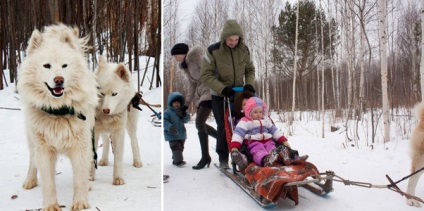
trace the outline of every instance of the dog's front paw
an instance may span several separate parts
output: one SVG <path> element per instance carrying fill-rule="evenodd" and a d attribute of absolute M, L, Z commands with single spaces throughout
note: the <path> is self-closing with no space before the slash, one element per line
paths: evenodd
<path fill-rule="evenodd" d="M 107 166 L 108 164 L 108 160 L 103 160 L 103 159 L 99 161 L 98 164 L 100 166 Z"/>
<path fill-rule="evenodd" d="M 125 182 L 122 178 L 118 177 L 116 178 L 114 178 L 113 185 L 124 185 L 125 183 Z"/>
<path fill-rule="evenodd" d="M 95 176 L 96 170 L 94 167 L 94 165 L 93 165 L 90 171 L 89 177 L 89 181 L 94 181 L 95 180 Z"/>
<path fill-rule="evenodd" d="M 42 210 L 44 211 L 60 211 L 62 210 L 58 204 L 52 204 L 50 205 L 49 205 Z"/>
<path fill-rule="evenodd" d="M 406 201 L 409 206 L 421 207 L 420 206 L 420 204 L 417 200 L 413 199 L 407 199 Z"/>
<path fill-rule="evenodd" d="M 77 201 L 73 203 L 72 207 L 72 211 L 74 211 L 86 209 L 90 208 L 90 207 L 87 201 Z"/>
<path fill-rule="evenodd" d="M 143 163 L 140 161 L 134 161 L 133 164 L 134 167 L 139 168 L 143 166 Z"/>
<path fill-rule="evenodd" d="M 31 189 L 37 186 L 37 180 L 35 179 L 26 179 L 26 180 L 23 185 L 23 188 L 26 189 Z"/>

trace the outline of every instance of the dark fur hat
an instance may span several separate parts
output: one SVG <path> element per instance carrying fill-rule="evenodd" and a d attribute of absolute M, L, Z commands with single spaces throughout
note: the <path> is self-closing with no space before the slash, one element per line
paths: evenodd
<path fill-rule="evenodd" d="M 189 49 L 188 45 L 183 43 L 177 43 L 176 46 L 175 44 L 171 50 L 171 55 L 175 55 L 186 54 L 188 53 Z"/>

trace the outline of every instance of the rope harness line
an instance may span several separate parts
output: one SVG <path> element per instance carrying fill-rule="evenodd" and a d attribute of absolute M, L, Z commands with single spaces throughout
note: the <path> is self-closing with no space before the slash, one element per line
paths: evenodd
<path fill-rule="evenodd" d="M 397 185 L 399 183 L 418 173 L 419 172 L 424 170 L 424 167 L 410 174 L 395 182 L 387 175 L 386 176 L 386 177 L 389 181 L 390 184 L 386 185 L 375 185 L 371 183 L 355 181 L 347 180 L 335 174 L 328 176 L 328 173 L 320 173 L 318 177 L 314 177 L 320 181 L 323 180 L 332 180 L 338 182 L 340 182 L 347 186 L 354 185 L 352 186 L 357 186 L 367 188 L 376 188 L 381 189 L 388 188 L 388 189 L 398 193 L 403 196 L 404 196 L 408 199 L 414 199 L 424 204 L 424 201 L 420 198 L 416 196 L 407 193 L 401 190 Z M 321 176 L 325 174 L 326 176 Z"/>

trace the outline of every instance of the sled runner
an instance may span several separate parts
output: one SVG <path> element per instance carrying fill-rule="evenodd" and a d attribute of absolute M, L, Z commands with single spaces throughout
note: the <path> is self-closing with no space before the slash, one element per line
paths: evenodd
<path fill-rule="evenodd" d="M 261 206 L 265 208 L 276 206 L 280 198 L 286 199 L 287 198 L 295 202 L 295 206 L 299 203 L 298 190 L 299 186 L 303 187 L 318 195 L 325 195 L 332 191 L 332 180 L 334 173 L 330 171 L 324 173 L 320 173 L 314 164 L 301 160 L 294 160 L 291 165 L 287 166 L 280 165 L 269 167 L 261 167 L 249 159 L 248 167 L 242 171 L 238 171 L 235 162 L 232 160 L 232 168 L 226 169 L 220 169 L 221 172 L 232 180 Z M 225 98 L 226 102 L 225 122 L 226 138 L 228 146 L 230 146 L 234 126 L 232 125 L 232 121 L 228 121 L 231 117 L 231 106 L 229 98 Z M 243 153 L 248 153 L 247 150 L 239 150 Z M 235 91 L 241 91 L 238 87 Z M 249 158 L 249 154 L 245 156 Z"/>

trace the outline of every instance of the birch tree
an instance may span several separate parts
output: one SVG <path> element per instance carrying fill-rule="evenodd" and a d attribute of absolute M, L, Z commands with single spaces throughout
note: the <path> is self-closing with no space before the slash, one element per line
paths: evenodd
<path fill-rule="evenodd" d="M 337 69 L 335 71 L 334 65 L 333 55 L 332 48 L 329 49 L 330 52 L 330 56 L 329 61 L 330 59 L 330 64 L 331 74 L 332 84 L 333 100 L 336 111 L 340 108 L 337 102 L 336 85 L 336 77 L 335 72 Z M 329 40 L 330 46 L 333 46 L 333 42 L 332 35 L 331 37 L 332 31 L 331 23 L 329 20 L 328 24 L 329 32 Z M 329 16 L 331 14 L 330 9 L 330 0 L 327 0 L 327 6 Z M 337 16 L 337 6 L 334 7 L 336 7 L 336 11 L 335 12 Z"/>
<path fill-rule="evenodd" d="M 322 1 L 320 0 L 320 13 L 319 11 L 320 17 L 320 22 L 321 42 L 321 48 L 322 46 L 321 53 L 321 71 L 322 75 L 321 80 L 322 78 L 321 84 L 322 88 L 321 93 L 321 106 L 322 112 L 321 110 L 322 128 L 322 138 L 325 138 L 325 132 L 324 128 L 325 124 L 325 117 L 324 119 L 325 111 L 325 106 L 324 108 L 325 102 L 324 95 L 325 79 L 324 75 L 325 63 L 324 48 L 325 50 L 324 43 L 324 32 L 323 28 L 324 24 L 322 14 L 323 11 L 322 6 Z"/>
<path fill-rule="evenodd" d="M 290 131 L 289 130 L 290 136 L 293 132 L 293 128 L 294 116 L 296 97 L 295 99 L 296 94 L 295 89 L 296 91 L 296 84 L 297 66 L 297 54 L 298 36 L 298 31 L 299 13 L 299 7 L 298 5 L 296 12 L 296 20 L 295 39 L 295 45 L 294 58 L 293 77 L 293 89 L 292 110 L 291 115 L 289 119 Z M 299 2 L 298 0 L 298 4 L 299 6 Z"/>
<path fill-rule="evenodd" d="M 386 0 L 378 0 L 378 5 L 379 27 L 379 36 L 380 52 L 381 74 L 382 95 L 383 115 L 384 137 L 384 143 L 389 142 L 390 140 L 390 123 L 389 114 L 390 116 L 389 110 L 388 87 L 388 82 L 387 59 L 387 32 L 386 13 L 387 15 L 386 8 Z"/>
<path fill-rule="evenodd" d="M 273 36 L 269 36 L 272 32 L 272 28 L 277 18 L 278 11 L 277 0 L 261 1 L 253 0 L 249 0 L 249 4 L 248 7 L 252 18 L 247 22 L 246 27 L 249 31 L 246 33 L 249 38 L 250 42 L 247 43 L 252 57 L 252 59 L 255 63 L 255 68 L 264 74 L 258 77 L 262 78 L 263 85 L 262 86 L 262 96 L 267 105 L 271 105 L 270 100 L 272 99 L 270 96 L 270 86 L 272 73 L 271 69 L 271 65 L 269 61 Z"/>
<path fill-rule="evenodd" d="M 364 85 L 365 79 L 365 53 L 366 55 L 365 46 L 365 33 L 366 35 L 365 28 L 365 23 L 364 25 L 365 19 L 365 6 L 366 0 L 360 0 L 358 5 L 357 3 L 357 5 L 358 11 L 359 9 L 359 14 L 358 14 L 361 27 L 360 26 L 361 31 L 360 36 L 360 50 L 359 60 L 360 72 L 359 99 L 360 113 L 359 111 L 357 115 L 361 115 L 362 111 L 364 111 L 365 95 L 365 83 Z M 361 118 L 360 116 L 358 117 Z"/>
<path fill-rule="evenodd" d="M 169 53 L 171 46 L 176 43 L 178 32 L 178 14 L 179 0 L 164 0 L 164 10 L 169 12 L 164 12 L 164 18 L 163 23 L 164 27 L 164 33 L 168 36 L 164 36 L 164 44 L 167 48 L 164 49 L 164 54 L 169 56 L 164 58 L 169 58 L 164 65 L 164 69 L 165 71 L 169 70 L 168 77 L 165 77 L 165 88 L 167 84 L 168 85 L 167 89 L 168 93 L 173 91 L 173 81 L 175 66 L 175 62 L 172 58 Z M 164 92 L 164 96 L 168 95 Z"/>

